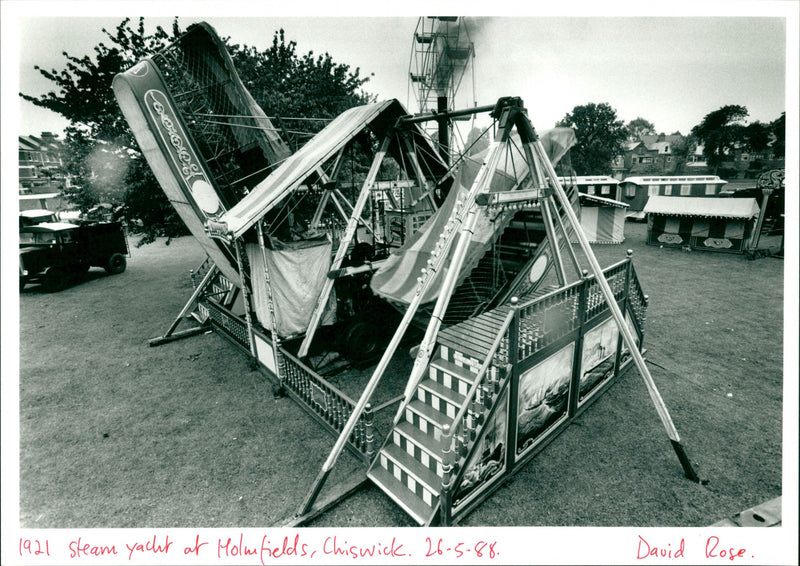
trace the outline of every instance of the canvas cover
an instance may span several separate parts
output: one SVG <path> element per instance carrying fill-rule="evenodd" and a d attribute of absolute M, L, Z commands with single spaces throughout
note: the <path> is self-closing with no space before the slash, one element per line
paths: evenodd
<path fill-rule="evenodd" d="M 398 101 L 394 99 L 352 108 L 342 113 L 295 153 L 287 159 L 263 181 L 254 187 L 250 193 L 219 219 L 235 237 L 239 237 L 260 218 L 298 187 L 351 140 L 370 126 L 379 138 L 386 134 L 399 118 L 407 115 L 406 111 Z M 418 152 L 418 157 L 427 168 L 437 168 L 443 173 L 445 168 L 432 146 L 427 142 L 421 141 L 425 146 L 423 152 Z M 421 132 L 415 124 L 411 128 L 417 131 L 416 139 L 422 140 Z"/>
<path fill-rule="evenodd" d="M 283 338 L 299 335 L 306 331 L 318 298 L 327 276 L 331 261 L 331 242 L 328 239 L 275 244 L 274 249 L 265 249 L 272 292 L 277 334 Z M 260 245 L 253 243 L 247 243 L 246 250 L 251 268 L 251 276 L 254 309 L 258 320 L 265 329 L 271 330 L 272 326 L 269 308 L 263 257 Z M 336 297 L 332 292 L 327 308 L 321 320 L 322 326 L 335 323 Z"/>
<path fill-rule="evenodd" d="M 372 278 L 371 287 L 375 294 L 392 302 L 409 304 L 416 292 L 417 279 L 431 258 L 431 254 L 459 199 L 463 201 L 475 179 L 488 149 L 472 158 L 465 157 L 447 198 L 439 209 L 412 238 L 392 254 Z M 490 212 L 480 206 L 475 229 L 457 283 L 461 283 L 478 263 L 494 240 L 504 231 L 516 211 L 500 213 Z M 521 180 L 527 171 L 527 164 L 518 151 L 508 152 L 508 159 L 500 162 L 490 185 L 490 192 L 512 190 L 516 178 Z M 541 138 L 543 146 L 554 166 L 576 141 L 574 130 L 567 128 L 559 128 L 542 133 Z M 435 275 L 422 299 L 425 304 L 436 299 L 456 247 L 452 245 L 442 268 Z M 511 142 L 519 147 L 519 138 Z"/>
<path fill-rule="evenodd" d="M 688 237 L 698 237 L 725 238 L 733 240 L 745 238 L 747 221 L 733 218 L 713 218 L 685 217 L 658 215 L 654 215 L 649 226 L 651 232 L 657 236 L 663 234 L 678 234 Z"/>

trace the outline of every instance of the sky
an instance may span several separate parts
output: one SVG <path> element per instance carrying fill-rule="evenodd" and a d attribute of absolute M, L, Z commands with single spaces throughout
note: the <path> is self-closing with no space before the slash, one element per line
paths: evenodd
<path fill-rule="evenodd" d="M 515 15 L 470 17 L 475 54 L 474 72 L 466 76 L 456 97 L 456 107 L 492 104 L 501 96 L 522 96 L 535 127 L 548 129 L 579 104 L 607 102 L 617 111 L 618 118 L 627 122 L 641 116 L 654 124 L 658 133 L 688 132 L 708 113 L 728 104 L 744 105 L 749 111 L 749 121 L 771 122 L 786 109 L 786 22 L 764 2 L 742 12 L 736 17 L 721 17 L 700 9 L 681 17 L 656 15 L 641 17 L 580 17 Z M 267 48 L 276 29 L 284 28 L 288 38 L 297 42 L 298 52 L 329 52 L 335 61 L 357 67 L 370 78 L 364 89 L 381 99 L 398 98 L 412 113 L 418 110 L 408 79 L 413 37 L 418 16 L 318 17 L 287 16 L 229 17 L 205 14 L 197 9 L 175 11 L 184 30 L 191 23 L 204 20 L 237 43 Z M 63 17 L 42 17 L 42 11 L 30 11 L 20 16 L 18 30 L 19 91 L 35 95 L 50 91 L 52 84 L 33 69 L 36 64 L 47 69 L 64 69 L 63 50 L 76 57 L 93 53 L 93 47 L 105 39 L 101 28 L 114 29 L 123 17 L 145 15 L 152 4 L 140 3 L 97 17 L 85 17 L 78 9 Z M 62 131 L 67 122 L 59 116 L 19 98 L 19 134 Z M 145 17 L 148 30 L 159 24 L 169 28 L 173 17 Z"/>

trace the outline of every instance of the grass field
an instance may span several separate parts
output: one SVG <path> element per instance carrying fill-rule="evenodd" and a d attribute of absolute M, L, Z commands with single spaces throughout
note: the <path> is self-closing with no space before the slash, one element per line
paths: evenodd
<path fill-rule="evenodd" d="M 147 340 L 164 333 L 192 291 L 188 271 L 201 263 L 202 251 L 192 238 L 182 238 L 133 249 L 126 273 L 112 277 L 93 269 L 87 282 L 56 294 L 43 294 L 33 285 L 20 295 L 20 522 L 22 527 L 251 527 L 272 525 L 294 514 L 334 442 L 289 398 L 275 399 L 265 377 L 248 369 L 246 356 L 213 332 L 151 349 Z M 620 260 L 631 247 L 642 286 L 650 298 L 645 334 L 649 366 L 689 454 L 708 486 L 687 481 L 637 371 L 628 371 L 598 401 L 527 466 L 464 521 L 464 526 L 493 525 L 703 526 L 782 494 L 782 411 L 783 261 L 772 257 L 750 262 L 741 256 L 655 248 L 644 245 L 645 225 L 627 224 L 625 245 L 595 247 L 603 266 Z M 312 526 L 410 526 L 412 521 L 375 487 L 366 487 L 314 522 Z M 356 460 L 345 453 L 331 483 L 357 470 Z"/>

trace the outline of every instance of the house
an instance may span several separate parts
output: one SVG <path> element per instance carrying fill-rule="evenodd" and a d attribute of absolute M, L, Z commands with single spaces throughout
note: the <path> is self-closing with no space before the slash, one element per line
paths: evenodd
<path fill-rule="evenodd" d="M 678 160 L 673 151 L 673 145 L 685 138 L 679 134 L 661 135 L 643 135 L 639 140 L 623 143 L 623 153 L 612 160 L 612 176 L 620 181 L 627 176 L 646 175 L 665 175 L 674 174 L 677 170 Z"/>
<path fill-rule="evenodd" d="M 19 183 L 24 188 L 38 187 L 51 184 L 50 189 L 54 188 L 53 183 L 60 187 L 65 177 L 62 157 L 63 149 L 63 143 L 52 132 L 42 132 L 40 136 L 26 135 L 18 137 Z"/>

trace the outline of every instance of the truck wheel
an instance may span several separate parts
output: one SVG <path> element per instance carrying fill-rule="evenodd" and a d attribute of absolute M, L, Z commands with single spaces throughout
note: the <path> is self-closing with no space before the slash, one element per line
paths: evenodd
<path fill-rule="evenodd" d="M 106 272 L 109 274 L 119 274 L 125 271 L 126 267 L 126 259 L 123 255 L 118 253 L 113 253 L 109 258 L 105 267 Z"/>
<path fill-rule="evenodd" d="M 347 332 L 345 340 L 345 354 L 348 359 L 358 361 L 362 361 L 367 359 L 374 355 L 378 348 L 378 338 L 374 329 L 366 321 L 356 321 Z"/>
<path fill-rule="evenodd" d="M 63 290 L 67 286 L 69 281 L 68 274 L 63 270 L 59 268 L 52 268 L 47 273 L 42 281 L 42 285 L 45 291 L 50 292 L 57 292 Z"/>

